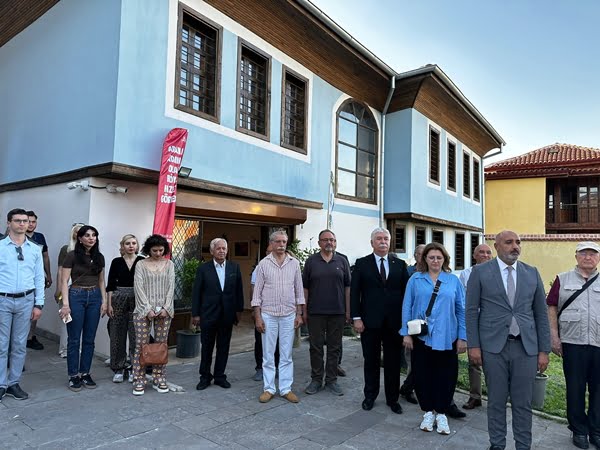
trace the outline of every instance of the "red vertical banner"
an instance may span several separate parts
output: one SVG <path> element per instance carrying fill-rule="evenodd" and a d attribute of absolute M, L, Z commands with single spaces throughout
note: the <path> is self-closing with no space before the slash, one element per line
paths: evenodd
<path fill-rule="evenodd" d="M 159 234 L 165 237 L 171 243 L 172 237 L 176 205 L 176 196 L 178 175 L 186 145 L 188 134 L 188 130 L 181 128 L 174 128 L 167 135 L 163 143 L 160 174 L 159 179 L 154 221 L 153 230 L 153 234 Z"/>

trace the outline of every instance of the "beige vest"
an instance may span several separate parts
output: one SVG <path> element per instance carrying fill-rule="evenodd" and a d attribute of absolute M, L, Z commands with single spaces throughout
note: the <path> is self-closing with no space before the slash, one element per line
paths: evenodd
<path fill-rule="evenodd" d="M 559 323 L 560 337 L 562 342 L 571 344 L 600 346 L 600 276 L 597 280 L 574 300 L 562 313 L 559 319 Z M 575 269 L 570 271 L 559 274 L 560 286 L 558 308 L 559 312 L 563 305 L 571 296 L 574 293 L 580 289 L 586 281 L 580 273 Z"/>

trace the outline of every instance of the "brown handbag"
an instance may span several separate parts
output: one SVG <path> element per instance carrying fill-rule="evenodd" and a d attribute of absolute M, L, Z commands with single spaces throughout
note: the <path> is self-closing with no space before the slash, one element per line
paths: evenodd
<path fill-rule="evenodd" d="M 163 365 L 167 364 L 168 360 L 168 348 L 167 343 L 163 342 L 158 343 L 153 343 L 143 344 L 141 348 L 140 359 L 140 366 L 159 365 Z"/>

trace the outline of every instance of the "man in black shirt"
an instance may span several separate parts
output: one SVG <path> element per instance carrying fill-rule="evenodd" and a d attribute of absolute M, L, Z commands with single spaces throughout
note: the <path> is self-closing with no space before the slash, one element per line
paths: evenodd
<path fill-rule="evenodd" d="M 336 239 L 333 232 L 329 230 L 322 230 L 319 235 L 318 245 L 322 251 L 309 257 L 304 265 L 303 282 L 306 302 L 305 315 L 308 324 L 310 347 L 311 375 L 312 381 L 304 391 L 308 394 L 316 394 L 322 387 L 325 376 L 325 387 L 335 395 L 344 395 L 337 382 L 338 364 L 342 343 L 343 328 L 349 311 L 350 281 L 350 271 L 348 261 L 334 252 Z M 327 344 L 327 355 L 325 367 L 323 360 L 324 355 L 323 346 Z"/>

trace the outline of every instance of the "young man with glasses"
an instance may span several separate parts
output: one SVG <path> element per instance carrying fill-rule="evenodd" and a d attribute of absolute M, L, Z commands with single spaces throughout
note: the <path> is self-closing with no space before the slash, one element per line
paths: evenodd
<path fill-rule="evenodd" d="M 7 216 L 8 233 L 0 242 L 0 400 L 5 395 L 9 395 L 18 400 L 28 399 L 28 394 L 20 388 L 19 383 L 26 354 L 26 343 L 30 325 L 30 320 L 37 320 L 41 315 L 44 302 L 44 292 L 45 282 L 42 253 L 38 245 L 26 238 L 26 232 L 29 221 L 26 210 L 21 209 L 12 209 Z M 11 369 L 6 369 L 9 364 Z"/>

